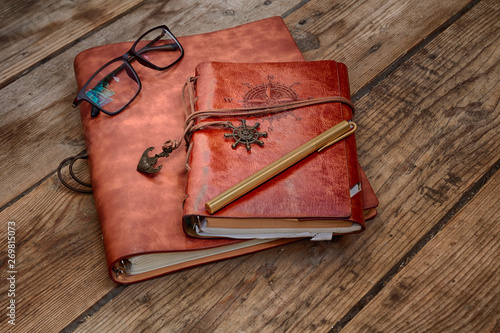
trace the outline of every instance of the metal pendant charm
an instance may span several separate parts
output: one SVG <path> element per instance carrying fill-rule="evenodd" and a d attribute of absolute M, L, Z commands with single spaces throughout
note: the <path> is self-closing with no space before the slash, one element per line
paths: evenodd
<path fill-rule="evenodd" d="M 261 137 L 267 137 L 267 132 L 258 132 L 257 129 L 260 125 L 258 122 L 251 126 L 247 126 L 245 119 L 241 119 L 242 126 L 236 127 L 232 123 L 228 122 L 228 127 L 233 129 L 233 134 L 224 134 L 224 137 L 231 137 L 235 139 L 235 141 L 232 145 L 233 150 L 240 144 L 245 144 L 247 151 L 251 151 L 251 144 L 257 144 L 263 147 L 264 142 L 258 139 Z"/>
<path fill-rule="evenodd" d="M 153 150 L 155 147 L 150 147 L 144 151 L 139 162 L 136 170 L 142 173 L 152 174 L 158 172 L 162 168 L 162 164 L 156 168 L 153 168 L 159 158 L 164 157 L 168 157 L 173 150 L 177 148 L 175 142 L 168 140 L 162 147 L 162 152 L 153 156 L 149 156 L 149 152 Z"/>

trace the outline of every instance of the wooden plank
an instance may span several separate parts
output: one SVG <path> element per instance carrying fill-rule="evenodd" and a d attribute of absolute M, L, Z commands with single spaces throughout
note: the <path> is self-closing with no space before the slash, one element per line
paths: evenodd
<path fill-rule="evenodd" d="M 500 234 L 498 226 L 500 214 L 500 173 L 496 172 L 473 200 L 433 239 L 415 257 L 345 328 L 345 332 L 498 332 L 500 319 L 500 255 Z"/>
<path fill-rule="evenodd" d="M 300 10 L 290 14 L 286 19 L 287 24 L 307 60 L 319 60 L 330 59 L 345 63 L 349 68 L 351 91 L 357 91 L 397 59 L 405 55 L 408 50 L 434 31 L 468 4 L 471 0 L 449 1 L 387 1 L 383 0 L 367 1 L 350 0 L 346 1 L 330 1 L 312 0 L 305 5 Z"/>
<path fill-rule="evenodd" d="M 6 332 L 9 327 L 15 328 L 15 332 L 53 332 L 62 329 L 108 293 L 115 286 L 108 277 L 100 229 L 93 202 L 92 196 L 84 196 L 62 191 L 57 176 L 53 175 L 46 181 L 16 203 L 0 213 L 0 218 L 3 234 L 7 235 L 9 221 L 15 222 L 15 239 L 16 249 L 15 267 L 9 267 L 7 260 L 7 236 L 0 238 L 1 277 L 4 282 L 9 275 L 7 271 L 15 271 L 15 297 L 7 297 L 10 284 L 0 283 L 0 293 L 5 301 L 15 300 L 16 309 L 15 318 L 15 327 L 6 322 L 11 319 L 4 314 L 0 318 L 0 325 Z"/>
<path fill-rule="evenodd" d="M 3 105 L 0 109 L 0 142 L 2 146 L 0 164 L 0 183 L 6 184 L 6 190 L 0 193 L 0 206 L 4 205 L 53 171 L 62 159 L 78 153 L 85 148 L 81 131 L 78 112 L 70 107 L 77 90 L 72 73 L 72 62 L 77 53 L 93 46 L 125 40 L 134 40 L 140 32 L 152 26 L 166 23 L 177 35 L 187 35 L 227 28 L 264 17 L 281 14 L 298 4 L 300 0 L 290 1 L 285 4 L 255 1 L 238 4 L 200 3 L 193 1 L 148 2 L 129 15 L 117 21 L 104 30 L 90 37 L 1 90 L 0 95 Z M 379 0 L 367 1 L 361 11 L 348 0 L 343 0 L 338 6 L 347 10 L 357 9 L 341 21 L 349 27 L 369 25 L 373 31 L 385 30 L 394 42 L 384 46 L 384 52 L 371 52 L 369 43 L 362 43 L 355 48 L 343 48 L 343 55 L 332 53 L 328 57 L 339 60 L 358 59 L 356 54 L 371 53 L 371 58 L 363 59 L 363 64 L 380 70 L 386 67 L 405 51 L 440 25 L 452 12 L 460 10 L 462 1 L 448 2 L 444 10 L 439 2 L 427 0 L 423 2 L 428 10 L 421 25 L 424 29 L 409 29 L 404 20 L 396 20 L 391 28 L 381 19 L 374 22 L 369 8 L 380 8 Z M 286 18 L 286 22 L 302 49 L 310 36 L 319 35 L 323 41 L 319 49 L 306 52 L 306 58 L 320 60 L 312 52 L 333 47 L 329 44 L 342 39 L 345 31 L 341 29 L 321 29 L 322 25 L 312 24 L 322 10 L 339 12 L 337 8 L 323 7 L 325 2 L 316 0 Z M 353 92 L 373 79 L 378 71 L 357 73 L 358 63 L 346 61 L 350 67 Z M 408 3 L 393 0 L 402 8 L 391 8 L 397 12 L 404 11 L 407 20 L 416 15 L 420 18 L 421 12 L 408 12 Z M 397 38 L 398 31 L 415 31 L 414 37 Z M 309 23 L 297 28 L 304 19 Z M 386 52 L 392 54 L 393 58 L 385 56 Z"/>
<path fill-rule="evenodd" d="M 8 0 L 0 3 L 0 13 L 1 22 L 0 31 L 0 88 L 11 82 L 35 65 L 59 51 L 90 32 L 122 15 L 142 2 L 142 0 L 129 0 L 121 1 L 109 0 L 69 1 L 53 0 L 40 2 Z"/>
<path fill-rule="evenodd" d="M 357 103 L 361 162 L 377 190 L 381 203 L 379 217 L 368 224 L 367 231 L 359 235 L 346 236 L 333 242 L 302 242 L 221 263 L 217 263 L 166 276 L 144 284 L 130 286 L 79 327 L 76 331 L 108 331 L 120 325 L 126 333 L 148 328 L 190 332 L 247 330 L 260 332 L 305 331 L 326 331 L 349 311 L 446 213 L 470 186 L 496 162 L 500 153 L 500 133 L 496 130 L 500 124 L 498 101 L 500 97 L 500 72 L 498 40 L 500 35 L 499 4 L 493 0 L 481 2 L 377 86 Z"/>
<path fill-rule="evenodd" d="M 83 143 L 78 112 L 68 107 L 76 93 L 72 67 L 72 62 L 76 54 L 84 49 L 101 44 L 137 38 L 137 33 L 149 27 L 162 24 L 171 17 L 171 29 L 180 31 L 192 20 L 197 21 L 189 25 L 190 29 L 206 25 L 207 16 L 196 20 L 196 15 L 211 13 L 208 17 L 219 18 L 211 27 L 216 30 L 255 20 L 249 15 L 254 11 L 261 14 L 266 8 L 271 16 L 286 10 L 295 3 L 267 6 L 255 1 L 232 6 L 233 10 L 230 14 L 224 14 L 221 7 L 211 4 L 195 6 L 184 1 L 170 2 L 150 2 L 107 27 L 99 33 L 77 44 L 71 49 L 0 90 L 0 100 L 10 107 L 1 109 L 0 139 L 2 150 L 1 164 L 8 165 L 0 175 L 5 203 L 48 174 L 48 178 L 24 196 L 0 212 L 0 220 L 7 229 L 7 221 L 16 221 L 17 254 L 16 299 L 17 304 L 15 332 L 33 331 L 44 332 L 62 330 L 116 287 L 107 275 L 104 251 L 92 197 L 73 193 L 65 189 L 59 182 L 53 172 L 60 160 L 83 149 Z M 5 281 L 7 262 L 7 239 L 3 237 L 0 241 L 1 276 Z M 0 327 L 7 327 L 8 316 L 3 315 L 0 319 Z M 0 285 L 0 293 L 7 295 L 8 284 Z"/>
<path fill-rule="evenodd" d="M 147 3 L 103 30 L 75 45 L 70 49 L 0 90 L 0 99 L 2 103 L 0 110 L 0 155 L 0 183 L 5 185 L 5 189 L 0 194 L 0 207 L 12 200 L 56 169 L 60 161 L 67 157 L 81 152 L 84 148 L 79 112 L 70 106 L 77 92 L 73 71 L 73 61 L 76 55 L 83 50 L 99 45 L 138 38 L 141 33 L 149 28 L 166 23 L 176 35 L 187 35 L 222 29 L 242 24 L 267 16 L 278 15 L 296 5 L 300 0 L 265 5 L 260 0 L 254 0 L 236 4 L 200 3 L 196 1 L 163 1 L 159 0 Z M 86 9 L 92 11 L 91 6 Z"/>
<path fill-rule="evenodd" d="M 293 261 L 297 261 L 297 257 L 291 258 L 294 253 L 299 254 L 302 252 L 311 253 L 310 265 L 322 264 L 321 258 L 325 258 L 329 259 L 327 255 L 330 250 L 329 246 L 325 246 L 321 244 L 298 243 L 294 245 L 288 250 L 280 251 L 279 249 L 266 252 L 267 254 L 245 257 L 240 260 L 230 261 L 209 266 L 206 270 L 201 268 L 198 270 L 189 270 L 189 272 L 195 271 L 189 275 L 187 270 L 186 273 L 172 275 L 172 278 L 178 279 L 174 281 L 177 285 L 181 285 L 192 279 L 200 280 L 200 277 L 213 275 L 214 279 L 219 277 L 223 278 L 227 278 L 227 272 L 231 272 L 236 277 L 230 276 L 229 277 L 228 281 L 220 284 L 216 284 L 214 291 L 227 297 L 215 305 L 217 305 L 216 310 L 220 311 L 232 304 L 239 302 L 245 302 L 245 297 L 249 297 L 253 286 L 257 286 L 265 292 L 271 291 L 266 287 L 267 281 L 263 282 L 258 278 L 261 276 L 267 280 L 266 276 L 273 277 L 273 272 L 277 267 L 280 273 L 286 271 L 281 269 Z M 95 37 L 93 44 L 88 40 L 81 44 L 78 44 L 77 48 L 85 48 L 85 45 L 89 46 L 97 45 L 96 41 L 109 42 L 116 40 L 115 37 L 119 36 L 121 29 L 126 25 L 120 21 L 115 23 L 112 29 L 110 28 L 109 34 L 103 34 Z M 45 152 L 46 144 L 34 141 L 31 145 L 31 149 L 25 151 L 25 153 L 30 154 L 31 158 L 30 162 L 36 161 L 38 163 L 49 159 L 46 157 L 41 158 Z M 38 72 L 39 73 L 31 78 L 33 79 L 37 79 L 54 71 L 50 76 L 57 75 L 57 72 L 62 72 L 59 78 L 64 77 L 67 72 L 64 68 L 61 70 L 61 64 L 64 64 L 64 60 L 60 62 L 52 61 L 52 67 L 43 67 L 47 65 L 46 63 L 42 67 L 46 70 Z M 138 12 L 137 15 L 135 11 L 132 16 L 139 22 L 141 19 L 145 19 L 151 16 L 153 20 L 158 20 L 159 23 L 163 23 L 164 16 L 160 17 L 151 14 L 160 9 L 151 5 L 151 7 L 147 7 L 150 12 Z M 83 299 L 87 304 L 91 304 L 95 300 L 99 299 L 99 296 L 88 294 L 86 289 L 82 287 L 81 291 L 77 293 L 73 293 L 73 296 L 78 299 Z M 57 88 L 55 90 L 65 91 L 67 95 L 62 94 L 58 96 L 68 96 L 59 98 L 60 99 L 66 99 L 69 104 L 74 95 L 74 91 L 56 81 L 50 83 L 56 83 Z M 29 107 L 36 105 L 35 103 L 27 99 L 25 99 L 26 104 L 22 108 L 22 112 L 31 112 Z M 31 127 L 29 123 L 33 124 L 35 117 L 28 121 L 24 125 L 17 128 L 22 131 L 27 127 L 32 130 L 37 128 L 35 126 Z M 350 238 L 347 238 L 347 244 L 343 239 L 341 242 L 334 251 L 333 256 L 337 256 L 337 252 L 338 250 L 346 247 Z M 93 204 L 79 201 L 71 201 L 70 205 L 75 206 L 81 205 L 86 207 L 93 206 Z M 183 300 L 182 306 L 187 307 L 189 303 L 193 303 L 193 298 L 197 296 L 194 292 L 194 296 L 190 296 Z M 42 202 L 38 205 L 51 207 L 54 203 L 49 198 L 51 197 L 47 195 L 47 201 Z M 46 91 L 47 87 L 51 87 L 51 84 L 41 81 L 43 85 L 38 91 L 43 96 L 44 89 Z M 63 140 L 69 140 L 63 136 L 52 135 L 55 137 L 54 142 L 66 142 Z M 39 314 L 35 315 L 30 315 L 30 320 L 41 320 L 39 316 L 46 316 L 47 313 Z M 296 269 L 289 268 L 288 272 L 298 274 L 303 266 L 298 265 Z M 107 279 L 101 271 L 99 274 L 94 274 L 94 279 Z M 29 91 L 20 84 L 17 94 L 21 94 L 23 92 Z M 38 302 L 40 295 L 35 293 L 32 303 L 34 304 Z M 218 311 L 215 311 L 207 316 L 208 319 L 214 319 Z M 93 258 L 92 263 L 102 263 L 102 257 L 97 258 Z M 44 134 L 51 135 L 53 127 L 48 126 L 48 128 Z M 152 303 L 148 302 L 144 303 L 145 299 L 147 302 L 147 297 L 144 299 L 141 298 L 143 306 L 148 306 Z M 235 285 L 239 285 L 239 288 L 233 292 L 227 292 Z M 85 236 L 78 244 L 85 244 L 85 243 L 89 237 Z M 71 312 L 75 305 L 71 303 L 69 309 L 65 309 L 65 312 Z M 213 269 L 220 270 L 226 274 L 218 274 L 213 273 Z M 67 56 L 67 58 L 62 57 L 58 60 L 68 59 L 69 65 L 73 57 Z M 65 320 L 61 321 L 58 325 L 63 325 L 72 316 L 68 316 Z M 148 23 L 158 23 L 146 20 L 144 22 L 144 26 L 151 26 Z M 79 279 L 77 272 L 73 272 L 72 278 Z M 30 80 L 22 81 L 35 87 L 35 83 L 30 83 Z M 156 281 L 146 285 L 156 287 Z M 202 308 L 207 311 L 211 309 L 203 304 Z M 62 291 L 58 289 L 52 293 L 52 297 L 55 293 L 59 293 Z M 172 325 L 181 325 L 184 323 L 183 322 L 172 323 Z M 56 165 L 59 159 L 51 158 Z M 44 117 L 52 110 L 45 110 Z M 14 209 L 15 205 L 21 204 L 20 200 L 11 207 Z M 214 293 L 210 295 L 210 299 L 214 298 L 216 294 Z M 10 90 L 12 95 L 16 95 L 15 90 Z M 80 151 L 78 145 L 76 149 L 73 148 L 75 152 Z M 198 322 L 199 327 L 203 326 L 203 322 Z M 56 103 L 55 108 L 61 108 L 61 106 Z M 78 264 L 88 263 L 80 260 Z M 246 270 L 251 271 L 250 275 L 246 274 Z M 184 293 L 187 291 L 184 289 L 179 289 Z M 31 280 L 30 283 L 38 283 L 38 282 Z M 292 280 L 290 285 L 297 281 L 296 280 Z M 9 180 L 9 185 L 15 181 Z M 65 114 L 62 109 L 61 114 L 65 116 Z M 30 198 L 33 192 L 26 197 Z M 54 299 L 56 300 L 59 298 L 54 295 Z M 155 323 L 154 325 L 160 325 L 160 322 Z M 43 134 L 38 136 L 43 139 Z M 282 303 L 281 308 L 286 308 Z M 152 317 L 151 322 L 157 317 Z M 132 35 L 135 32 L 127 32 Z M 71 80 L 65 82 L 71 84 Z M 67 154 L 61 154 L 64 158 Z M 245 264 L 246 260 L 252 260 Z M 43 328 L 43 326 L 36 326 L 39 328 Z M 44 123 L 42 127 L 47 127 Z M 34 168 L 36 172 L 39 168 Z M 147 294 L 139 296 L 149 296 Z M 63 302 L 60 302 L 59 305 L 60 307 Z M 67 207 L 62 209 L 71 209 Z M 251 261 L 257 258 L 257 261 Z M 142 17 L 138 14 L 145 15 Z M 66 125 L 70 124 L 69 120 Z M 182 16 L 182 12 L 181 14 L 175 14 Z M 135 36 L 131 36 L 131 40 Z M 73 49 L 72 52 L 77 53 Z M 102 256 L 102 252 L 98 253 Z M 320 270 L 323 266 L 319 266 Z M 257 269 L 258 273 L 254 273 Z M 68 303 L 64 303 L 65 307 Z M 198 314 L 195 318 L 199 318 Z M 53 170 L 53 167 L 48 171 Z M 243 266 L 239 267 L 240 263 Z M 75 139 L 70 137 L 69 137 L 69 139 Z M 224 266 L 222 265 L 231 265 L 229 266 Z M 225 325 L 223 321 L 222 325 Z M 246 19 L 250 17 L 245 17 Z M 163 297 L 164 295 L 159 296 Z M 225 317 L 220 318 L 224 319 Z"/>

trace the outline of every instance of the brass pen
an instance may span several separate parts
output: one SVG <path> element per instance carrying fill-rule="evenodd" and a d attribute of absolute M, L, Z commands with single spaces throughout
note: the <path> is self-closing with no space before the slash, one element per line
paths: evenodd
<path fill-rule="evenodd" d="M 283 171 L 306 157 L 316 151 L 320 151 L 330 146 L 355 132 L 357 125 L 352 122 L 343 121 L 329 129 L 281 158 L 242 181 L 206 203 L 205 207 L 208 213 L 212 214 L 234 201 Z"/>

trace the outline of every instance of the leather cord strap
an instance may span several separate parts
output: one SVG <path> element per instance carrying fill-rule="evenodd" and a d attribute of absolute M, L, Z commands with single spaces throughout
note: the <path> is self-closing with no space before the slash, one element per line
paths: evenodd
<path fill-rule="evenodd" d="M 316 98 L 260 107 L 229 108 L 225 109 L 209 109 L 196 111 L 195 105 L 197 100 L 196 94 L 195 83 L 198 77 L 189 77 L 183 87 L 182 96 L 183 107 L 186 118 L 184 125 L 184 131 L 180 140 L 168 140 L 163 144 L 173 149 L 177 149 L 184 138 L 186 144 L 189 148 L 192 133 L 203 128 L 219 126 L 223 127 L 227 127 L 229 121 L 213 121 L 196 124 L 196 119 L 203 117 L 223 118 L 227 117 L 248 116 L 253 116 L 267 114 L 277 113 L 294 109 L 318 104 L 331 103 L 335 102 L 344 104 L 349 106 L 354 113 L 355 108 L 351 100 L 340 96 L 335 96 Z"/>
<path fill-rule="evenodd" d="M 71 190 L 76 192 L 83 193 L 91 194 L 93 190 L 89 189 L 84 189 L 75 187 L 66 182 L 62 176 L 62 169 L 69 161 L 69 173 L 72 179 L 82 186 L 90 188 L 92 187 L 90 183 L 87 183 L 79 179 L 76 175 L 73 170 L 74 163 L 78 160 L 83 159 L 88 159 L 88 156 L 85 151 L 77 155 L 69 157 L 63 160 L 59 165 L 57 169 L 57 174 L 60 181 L 64 186 Z"/>
<path fill-rule="evenodd" d="M 182 90 L 182 100 L 185 116 L 184 130 L 182 135 L 179 140 L 167 140 L 162 147 L 163 151 L 170 153 L 180 146 L 180 142 L 185 141 L 187 146 L 186 169 L 189 170 L 190 168 L 188 163 L 192 147 L 191 137 L 193 132 L 210 127 L 229 127 L 230 122 L 221 120 L 207 121 L 196 123 L 196 119 L 205 117 L 218 118 L 245 116 L 254 116 L 277 113 L 303 107 L 320 104 L 329 103 L 341 103 L 350 107 L 354 113 L 354 105 L 349 99 L 339 96 L 333 96 L 309 99 L 260 107 L 228 108 L 226 109 L 210 109 L 197 111 L 195 106 L 197 101 L 195 84 L 198 77 L 189 77 Z M 80 159 L 89 159 L 85 152 L 81 154 L 67 158 L 61 162 L 57 170 L 58 176 L 61 183 L 71 190 L 82 193 L 92 193 L 92 189 L 85 189 L 77 188 L 67 183 L 61 175 L 61 171 L 65 164 L 69 161 L 69 172 L 74 181 L 85 187 L 91 188 L 91 184 L 82 181 L 73 173 L 73 166 L 76 161 Z M 144 154 L 147 161 L 146 167 L 150 168 L 155 164 L 158 157 L 164 157 L 169 155 L 157 155 L 154 157 L 148 157 L 147 152 L 153 148 L 149 148 Z M 161 166 L 153 171 L 155 173 Z"/>
<path fill-rule="evenodd" d="M 223 118 L 226 117 L 251 116 L 255 116 L 259 115 L 277 113 L 294 109 L 318 104 L 331 103 L 341 103 L 350 107 L 354 115 L 355 107 L 351 100 L 340 96 L 333 96 L 309 99 L 261 107 L 230 108 L 224 109 L 209 109 L 196 111 L 195 106 L 197 100 L 196 93 L 195 84 L 198 77 L 189 77 L 183 88 L 182 99 L 184 110 L 186 118 L 184 126 L 184 131 L 182 137 L 178 140 L 171 141 L 171 140 L 166 141 L 164 145 L 175 149 L 179 147 L 179 143 L 184 139 L 188 148 L 188 152 L 186 162 L 186 167 L 189 171 L 188 161 L 192 146 L 191 137 L 193 132 L 209 127 L 214 127 L 219 126 L 224 127 L 228 127 L 229 121 L 209 121 L 196 124 L 197 119 L 203 117 Z"/>

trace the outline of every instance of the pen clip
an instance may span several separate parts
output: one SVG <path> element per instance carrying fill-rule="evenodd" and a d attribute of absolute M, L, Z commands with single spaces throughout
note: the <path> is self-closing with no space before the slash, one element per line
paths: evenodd
<path fill-rule="evenodd" d="M 357 125 L 353 122 L 349 122 L 350 127 L 351 126 L 350 130 L 347 131 L 343 134 L 333 139 L 318 149 L 317 152 L 321 152 L 323 149 L 327 148 L 341 140 L 347 137 L 355 132 L 357 128 Z"/>

